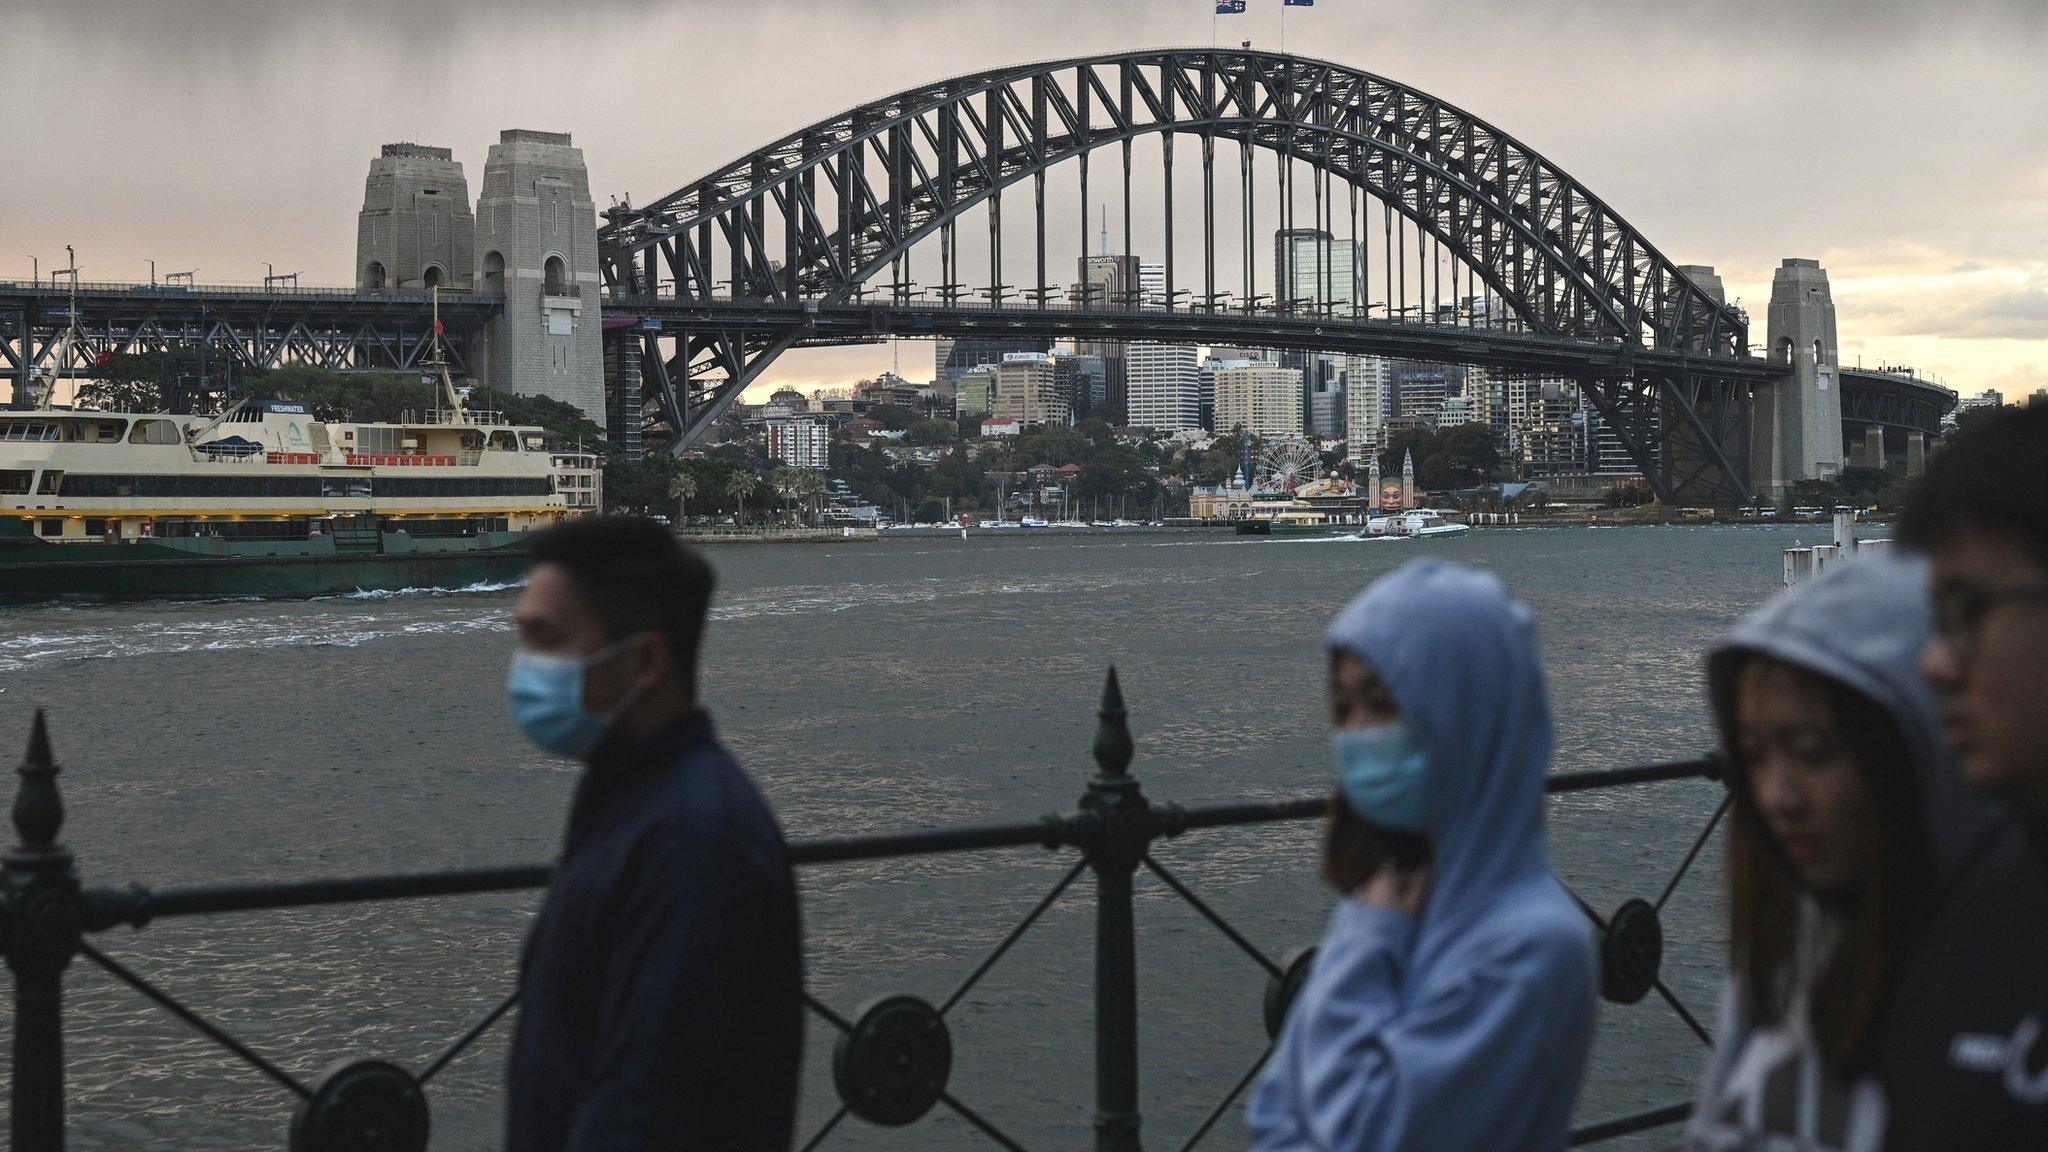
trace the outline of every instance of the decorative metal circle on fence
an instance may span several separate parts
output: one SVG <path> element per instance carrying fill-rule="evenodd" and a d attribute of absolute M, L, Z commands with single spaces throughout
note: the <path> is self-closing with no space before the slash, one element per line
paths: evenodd
<path fill-rule="evenodd" d="M 951 1070 L 952 1046 L 946 1025 L 938 1010 L 921 998 L 897 994 L 864 1006 L 850 1030 L 839 1037 L 833 1055 L 833 1081 L 842 1101 L 853 1114 L 873 1123 L 895 1127 L 912 1123 L 930 1110 L 944 1093 Z"/>
<path fill-rule="evenodd" d="M 340 1063 L 323 1075 L 310 1096 L 302 1101 L 290 1122 L 290 1152 L 426 1152 L 430 1128 L 429 1109 L 421 1087 L 411 1074 L 394 1064 L 379 1059 Z"/>

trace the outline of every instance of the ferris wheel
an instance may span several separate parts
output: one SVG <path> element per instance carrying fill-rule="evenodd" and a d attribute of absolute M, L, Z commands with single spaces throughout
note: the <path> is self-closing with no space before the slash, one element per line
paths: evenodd
<path fill-rule="evenodd" d="M 1292 491 L 1320 477 L 1322 470 L 1321 457 L 1314 447 L 1299 437 L 1266 443 L 1260 450 L 1257 478 L 1260 485 L 1269 490 Z"/>

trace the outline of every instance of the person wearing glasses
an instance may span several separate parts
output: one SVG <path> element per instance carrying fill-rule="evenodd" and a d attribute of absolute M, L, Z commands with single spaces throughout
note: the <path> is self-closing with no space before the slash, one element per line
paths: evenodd
<path fill-rule="evenodd" d="M 1968 788 L 2005 803 L 2010 816 L 1950 887 L 1895 989 L 1877 1062 L 1894 1108 L 1892 1148 L 2048 1149 L 2048 404 L 2005 410 L 1957 436 L 1936 458 L 1911 496 L 1899 530 L 1900 542 L 1929 555 L 1935 627 L 1919 667 L 1939 695 L 1944 732 Z"/>

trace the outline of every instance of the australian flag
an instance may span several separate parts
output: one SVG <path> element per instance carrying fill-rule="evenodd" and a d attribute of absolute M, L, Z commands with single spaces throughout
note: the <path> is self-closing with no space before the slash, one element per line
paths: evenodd
<path fill-rule="evenodd" d="M 1216 14 L 1243 14 L 1246 10 L 1246 0 L 1216 0 Z"/>

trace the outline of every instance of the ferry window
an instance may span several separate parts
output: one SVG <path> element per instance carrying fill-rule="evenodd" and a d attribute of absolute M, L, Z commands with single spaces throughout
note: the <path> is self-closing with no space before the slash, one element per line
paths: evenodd
<path fill-rule="evenodd" d="M 89 536 L 103 536 L 107 534 L 108 528 L 108 520 L 102 519 L 88 518 L 85 522 L 85 533 Z"/>
<path fill-rule="evenodd" d="M 31 493 L 34 470 L 20 469 L 0 470 L 0 495 L 24 495 Z"/>
<path fill-rule="evenodd" d="M 367 476 L 344 476 L 340 477 L 320 477 L 321 488 L 320 495 L 324 497 L 367 498 L 371 496 L 371 479 Z"/>
<path fill-rule="evenodd" d="M 17 441 L 55 441 L 59 439 L 59 432 L 57 426 L 49 423 L 16 421 L 12 422 L 0 423 L 0 440 Z"/>
<path fill-rule="evenodd" d="M 65 522 L 60 518 L 44 518 L 39 521 L 39 530 L 42 536 L 62 536 Z"/>
<path fill-rule="evenodd" d="M 121 441 L 126 427 L 125 422 L 114 421 L 97 423 L 94 427 L 95 431 L 93 438 L 95 442 L 114 443 Z"/>
<path fill-rule="evenodd" d="M 56 495 L 62 491 L 64 471 L 56 469 L 47 469 L 43 471 L 37 492 L 43 495 Z"/>
<path fill-rule="evenodd" d="M 498 431 L 491 434 L 489 445 L 491 449 L 505 451 L 518 451 L 517 437 L 513 433 L 506 431 Z"/>
<path fill-rule="evenodd" d="M 174 422 L 163 420 L 144 420 L 136 422 L 128 437 L 129 443 L 142 444 L 178 444 L 184 441 Z"/>
<path fill-rule="evenodd" d="M 363 427 L 358 429 L 355 445 L 355 450 L 360 453 L 373 454 L 395 454 L 401 451 L 402 429 L 391 427 Z"/>

